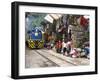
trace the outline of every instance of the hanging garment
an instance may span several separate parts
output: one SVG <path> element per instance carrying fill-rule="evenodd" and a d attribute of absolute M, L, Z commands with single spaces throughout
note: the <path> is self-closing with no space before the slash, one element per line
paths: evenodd
<path fill-rule="evenodd" d="M 80 25 L 84 27 L 87 26 L 88 23 L 88 19 L 84 18 L 84 17 L 83 15 L 80 19 Z"/>

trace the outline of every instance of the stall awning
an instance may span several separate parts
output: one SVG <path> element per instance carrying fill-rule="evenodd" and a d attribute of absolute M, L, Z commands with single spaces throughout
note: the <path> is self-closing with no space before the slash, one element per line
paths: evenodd
<path fill-rule="evenodd" d="M 63 15 L 59 14 L 47 14 L 44 19 L 51 23 L 53 23 L 53 20 L 57 20 L 58 19 Z"/>
<path fill-rule="evenodd" d="M 53 23 L 53 19 L 50 15 L 46 15 L 44 19 L 51 23 Z"/>
<path fill-rule="evenodd" d="M 50 16 L 56 20 L 60 18 L 62 16 L 59 14 L 50 14 Z"/>

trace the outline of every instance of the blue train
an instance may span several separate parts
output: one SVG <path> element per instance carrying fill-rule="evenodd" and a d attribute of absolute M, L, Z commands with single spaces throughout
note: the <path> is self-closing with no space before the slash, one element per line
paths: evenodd
<path fill-rule="evenodd" d="M 29 38 L 26 42 L 27 46 L 30 48 L 43 48 L 44 47 L 44 43 L 43 34 L 41 29 L 33 28 L 35 29 L 33 29 L 30 31 L 28 31 Z"/>

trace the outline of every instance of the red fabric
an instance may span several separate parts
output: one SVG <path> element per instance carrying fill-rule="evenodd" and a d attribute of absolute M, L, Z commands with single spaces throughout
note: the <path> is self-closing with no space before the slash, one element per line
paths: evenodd
<path fill-rule="evenodd" d="M 80 25 L 82 25 L 84 27 L 88 24 L 88 20 L 82 16 L 80 20 Z"/>
<path fill-rule="evenodd" d="M 60 42 L 57 42 L 56 44 L 56 48 L 61 48 L 62 46 L 61 40 Z"/>

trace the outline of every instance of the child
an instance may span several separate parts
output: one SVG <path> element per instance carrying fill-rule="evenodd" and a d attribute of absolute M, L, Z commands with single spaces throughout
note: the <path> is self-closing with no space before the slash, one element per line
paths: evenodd
<path fill-rule="evenodd" d="M 71 57 L 76 58 L 78 54 L 78 52 L 76 48 L 72 49 L 70 53 Z"/>
<path fill-rule="evenodd" d="M 85 57 L 88 58 L 89 58 L 90 49 L 89 46 L 89 42 L 85 42 L 83 46 L 83 49 L 85 53 Z"/>
<path fill-rule="evenodd" d="M 86 58 L 89 58 L 89 53 L 90 51 L 89 46 L 86 46 L 84 49 L 86 56 Z"/>
<path fill-rule="evenodd" d="M 72 41 L 68 41 L 66 44 L 66 51 L 67 53 L 65 54 L 69 55 L 70 51 L 71 51 Z"/>
<path fill-rule="evenodd" d="M 66 41 L 63 40 L 62 45 L 63 56 L 64 54 L 65 56 L 66 48 Z"/>
<path fill-rule="evenodd" d="M 56 51 L 59 53 L 61 53 L 62 46 L 62 42 L 59 40 L 60 41 L 56 42 Z"/>

